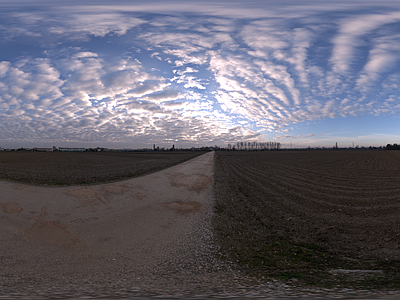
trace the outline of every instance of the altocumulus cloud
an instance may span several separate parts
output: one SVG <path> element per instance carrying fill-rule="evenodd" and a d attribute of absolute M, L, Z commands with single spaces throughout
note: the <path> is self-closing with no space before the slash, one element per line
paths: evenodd
<path fill-rule="evenodd" d="M 392 5 L 366 6 L 361 11 L 355 6 L 270 5 L 264 2 L 245 5 L 241 3 L 214 2 L 201 5 L 190 2 L 184 5 L 161 2 L 156 5 L 133 5 L 125 2 L 120 5 L 45 5 L 27 9 L 25 5 L 10 4 L 0 13 L 1 43 L 5 55 L 0 58 L 0 141 L 5 144 L 88 145 L 103 145 L 113 147 L 143 147 L 155 143 L 163 145 L 225 144 L 243 140 L 281 139 L 310 139 L 320 136 L 312 132 L 289 134 L 290 126 L 304 122 L 364 115 L 398 115 L 400 110 L 400 76 L 399 72 L 400 42 L 400 8 Z"/>

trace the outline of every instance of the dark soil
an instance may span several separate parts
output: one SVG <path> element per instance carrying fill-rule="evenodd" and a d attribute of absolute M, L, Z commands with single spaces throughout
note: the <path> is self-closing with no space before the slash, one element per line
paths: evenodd
<path fill-rule="evenodd" d="M 311 151 L 217 152 L 214 190 L 216 199 L 214 227 L 216 236 L 225 255 L 238 262 L 245 270 L 265 276 L 271 276 L 306 284 L 333 285 L 352 285 L 377 288 L 400 288 L 400 151 L 346 150 L 330 151 Z"/>
<path fill-rule="evenodd" d="M 0 179 L 18 181 L 31 184 L 46 185 L 63 185 L 92 184 L 112 181 L 130 178 L 136 176 L 145 174 L 163 169 L 190 159 L 203 153 L 204 152 L 183 152 L 175 151 L 173 152 L 0 152 Z"/>

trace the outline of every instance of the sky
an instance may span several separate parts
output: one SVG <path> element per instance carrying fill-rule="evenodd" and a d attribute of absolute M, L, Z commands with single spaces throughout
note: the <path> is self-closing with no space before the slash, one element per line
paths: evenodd
<path fill-rule="evenodd" d="M 333 147 L 337 142 L 339 147 L 364 146 L 378 146 L 400 142 L 400 2 L 396 1 L 258 1 L 251 0 L 235 1 L 33 1 L 0 1 L 0 147 L 69 147 L 150 148 L 155 144 L 160 147 L 225 146 L 239 142 L 279 142 L 284 147 Z"/>

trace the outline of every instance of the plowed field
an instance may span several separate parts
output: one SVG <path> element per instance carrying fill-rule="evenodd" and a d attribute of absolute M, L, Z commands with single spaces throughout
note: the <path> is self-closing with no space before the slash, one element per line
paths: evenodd
<path fill-rule="evenodd" d="M 19 181 L 31 184 L 60 185 L 90 184 L 113 181 L 132 177 L 163 169 L 187 160 L 204 152 L 183 152 L 175 151 L 173 152 L 0 152 L 0 179 Z"/>
<path fill-rule="evenodd" d="M 216 228 L 226 252 L 251 266 L 255 266 L 273 273 L 280 274 L 294 274 L 302 268 L 334 268 L 385 269 L 384 262 L 390 263 L 395 266 L 400 258 L 400 151 L 340 150 L 336 151 L 217 152 L 216 186 L 217 210 L 219 214 L 216 223 Z M 276 254 L 286 247 L 286 259 Z M 332 262 L 331 255 L 342 260 Z M 294 256 L 299 257 L 299 261 L 293 262 Z"/>

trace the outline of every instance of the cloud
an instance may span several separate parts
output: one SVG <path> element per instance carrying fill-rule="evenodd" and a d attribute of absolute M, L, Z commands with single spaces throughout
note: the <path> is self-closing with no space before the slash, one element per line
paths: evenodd
<path fill-rule="evenodd" d="M 276 140 L 285 139 L 292 139 L 290 140 L 299 139 L 304 139 L 312 137 L 314 137 L 317 135 L 315 134 L 309 134 L 307 135 L 299 135 L 295 136 L 291 135 L 284 135 L 276 136 L 275 138 Z"/>
<path fill-rule="evenodd" d="M 384 25 L 400 21 L 400 12 L 390 12 L 392 13 L 380 14 L 369 14 L 355 17 L 354 19 L 342 21 L 339 24 L 339 31 L 337 37 L 336 35 L 332 41 L 334 46 L 332 51 L 332 55 L 330 61 L 333 65 L 333 71 L 336 73 L 345 74 L 349 69 L 354 58 L 355 48 L 366 44 L 362 41 L 361 37 Z"/>
<path fill-rule="evenodd" d="M 186 69 L 184 70 L 174 70 L 174 73 L 177 73 L 179 75 L 184 75 L 186 73 L 195 73 L 200 72 L 196 69 L 194 69 L 190 67 L 186 67 Z"/>
<path fill-rule="evenodd" d="M 3 61 L 1 62 L 0 63 L 0 78 L 4 78 L 10 67 L 11 63 L 7 61 Z"/>
<path fill-rule="evenodd" d="M 57 39 L 82 40 L 87 40 L 90 36 L 101 37 L 108 35 L 123 35 L 133 28 L 147 22 L 145 20 L 128 15 L 122 12 L 116 12 L 111 10 L 105 6 L 101 9 L 93 10 L 93 8 L 78 5 L 71 7 L 60 5 L 55 6 L 52 2 L 46 9 L 40 8 L 33 10 L 29 10 L 21 11 L 21 8 L 16 3 L 14 8 L 16 11 L 9 10 L 0 14 L 3 20 L 0 26 L 6 39 L 13 39 L 20 36 L 37 37 L 48 36 L 50 34 Z"/>
<path fill-rule="evenodd" d="M 356 86 L 360 89 L 366 90 L 378 80 L 383 74 L 388 72 L 395 68 L 397 64 L 400 59 L 400 35 L 396 34 L 396 35 L 377 38 L 374 42 L 374 47 L 370 50 L 369 55 L 369 59 L 367 63 L 366 63 L 360 76 L 356 82 Z"/>
<path fill-rule="evenodd" d="M 127 92 L 128 94 L 133 96 L 134 97 L 141 97 L 145 95 L 150 94 L 161 91 L 170 85 L 170 84 L 164 82 L 159 80 L 153 80 L 149 79 L 151 80 L 145 80 L 147 81 L 137 83 L 135 87 Z"/>
<path fill-rule="evenodd" d="M 97 54 L 92 52 L 87 51 L 85 52 L 80 52 L 74 55 L 73 57 L 76 58 L 84 58 L 91 57 L 95 57 L 99 56 Z"/>
<path fill-rule="evenodd" d="M 400 112 L 399 95 L 400 77 L 397 70 L 400 54 L 399 34 L 400 14 L 398 9 L 380 9 L 360 11 L 353 1 L 346 7 L 335 3 L 330 6 L 316 6 L 299 3 L 271 5 L 235 2 L 228 6 L 222 2 L 203 4 L 190 2 L 182 5 L 157 2 L 158 6 L 148 4 L 102 5 L 67 5 L 60 9 L 39 7 L 35 10 L 26 10 L 22 6 L 8 14 L 0 13 L 1 42 L 9 57 L 0 63 L 0 138 L 8 139 L 15 138 L 41 141 L 44 137 L 62 142 L 75 141 L 149 142 L 158 140 L 188 142 L 232 141 L 247 138 L 261 139 L 263 134 L 275 135 L 279 138 L 313 138 L 291 134 L 290 124 L 302 122 L 366 114 L 381 115 Z M 26 39 L 28 47 L 21 49 Z M 13 49 L 18 49 L 18 54 L 12 54 Z"/>
<path fill-rule="evenodd" d="M 274 138 L 278 140 L 281 139 L 294 139 L 298 138 L 296 136 L 286 135 L 281 135 L 283 136 L 278 136 Z"/>
<path fill-rule="evenodd" d="M 256 62 L 260 67 L 260 68 L 266 76 L 277 81 L 277 83 L 282 84 L 287 88 L 292 96 L 293 101 L 295 105 L 299 105 L 300 103 L 300 95 L 299 91 L 295 88 L 295 84 L 293 80 L 288 72 L 286 67 L 281 65 L 275 65 L 269 62 Z"/>
<path fill-rule="evenodd" d="M 71 39 L 86 39 L 90 35 L 97 37 L 103 37 L 109 34 L 123 35 L 127 33 L 127 31 L 141 24 L 145 23 L 145 21 L 137 18 L 128 16 L 124 14 L 108 12 L 108 11 L 94 13 L 80 10 L 65 10 L 66 14 L 59 14 L 57 18 L 62 18 L 62 22 L 61 24 L 51 15 L 39 21 L 47 23 L 50 25 L 48 29 L 51 34 L 66 35 Z"/>
<path fill-rule="evenodd" d="M 0 87 L 0 91 L 3 103 L 7 103 L 11 106 L 18 107 L 21 102 L 28 103 L 46 104 L 62 95 L 60 88 L 64 82 L 59 77 L 59 73 L 50 63 L 48 59 L 35 59 L 34 61 L 28 62 L 24 60 L 19 62 L 18 66 L 12 66 L 10 62 L 1 61 L 0 66 L 2 74 L 2 84 Z"/>
<path fill-rule="evenodd" d="M 182 97 L 182 93 L 177 90 L 170 89 L 166 89 L 161 92 L 157 93 L 154 93 L 143 98 L 144 99 L 148 101 L 155 101 L 160 103 L 161 102 L 174 100 L 181 99 Z"/>
<path fill-rule="evenodd" d="M 174 78 L 173 81 L 175 81 L 178 83 L 184 83 L 184 88 L 195 88 L 203 90 L 206 89 L 205 85 L 209 84 L 202 81 L 202 80 L 195 77 L 196 76 L 191 76 L 181 75 L 181 76 Z"/>

